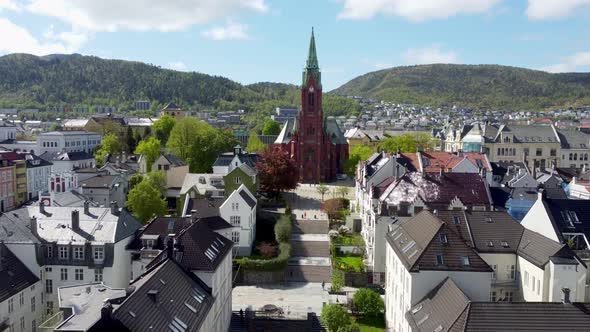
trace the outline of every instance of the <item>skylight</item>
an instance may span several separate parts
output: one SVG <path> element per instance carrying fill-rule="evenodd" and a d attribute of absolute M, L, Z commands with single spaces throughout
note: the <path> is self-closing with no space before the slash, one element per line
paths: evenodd
<path fill-rule="evenodd" d="M 198 312 L 197 311 L 196 308 L 191 305 L 187 302 L 184 302 L 184 305 L 190 310 L 194 313 Z"/>
<path fill-rule="evenodd" d="M 176 332 L 185 332 L 188 327 L 181 319 L 176 316 L 175 316 L 173 320 L 169 323 L 168 327 L 171 331 Z"/>
<path fill-rule="evenodd" d="M 197 302 L 202 303 L 203 299 L 204 301 L 205 296 L 201 291 L 199 288 L 193 288 L 192 291 L 192 296 Z"/>

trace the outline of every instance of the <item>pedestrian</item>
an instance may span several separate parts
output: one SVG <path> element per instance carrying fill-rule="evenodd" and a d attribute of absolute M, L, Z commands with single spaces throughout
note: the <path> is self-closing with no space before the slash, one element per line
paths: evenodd
<path fill-rule="evenodd" d="M 325 281 L 322 281 L 322 289 L 325 290 Z"/>
<path fill-rule="evenodd" d="M 243 322 L 244 319 L 244 314 L 243 309 L 240 309 L 240 317 Z"/>

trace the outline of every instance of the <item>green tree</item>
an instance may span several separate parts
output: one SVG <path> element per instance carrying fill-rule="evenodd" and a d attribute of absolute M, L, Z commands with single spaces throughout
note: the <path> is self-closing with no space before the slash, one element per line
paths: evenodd
<path fill-rule="evenodd" d="M 271 119 L 268 119 L 265 123 L 262 132 L 263 135 L 277 135 L 280 133 L 281 129 L 279 123 Z"/>
<path fill-rule="evenodd" d="M 337 332 L 339 328 L 352 324 L 352 319 L 345 308 L 338 304 L 328 304 L 322 308 L 321 319 L 331 332 Z"/>
<path fill-rule="evenodd" d="M 247 144 L 247 151 L 251 153 L 259 153 L 263 152 L 266 147 L 266 145 L 262 142 L 254 130 L 250 134 Z"/>
<path fill-rule="evenodd" d="M 112 155 L 121 152 L 121 146 L 118 136 L 112 133 L 109 133 L 104 136 L 102 140 L 101 146 L 96 150 L 95 154 L 95 158 L 98 164 L 104 164 L 107 153 Z"/>
<path fill-rule="evenodd" d="M 340 194 L 342 198 L 344 198 L 348 195 L 349 191 L 349 187 L 341 186 L 337 188 L 336 189 L 339 194 Z"/>
<path fill-rule="evenodd" d="M 414 135 L 414 139 L 416 143 L 417 150 L 422 151 L 430 151 L 434 149 L 436 142 L 434 138 L 431 134 L 427 133 L 417 133 Z"/>
<path fill-rule="evenodd" d="M 169 139 L 170 134 L 176 123 L 176 119 L 166 114 L 165 114 L 158 119 L 158 120 L 154 122 L 152 126 L 152 130 L 155 134 L 155 136 L 164 146 Z"/>
<path fill-rule="evenodd" d="M 167 189 L 166 184 L 166 177 L 163 171 L 153 171 L 148 173 L 147 174 L 144 178 L 144 180 L 149 182 L 152 185 L 159 190 L 163 197 L 165 194 Z"/>
<path fill-rule="evenodd" d="M 370 289 L 365 288 L 361 288 L 354 293 L 353 299 L 353 303 L 356 308 L 356 310 L 365 315 L 374 317 L 379 315 L 383 312 L 384 308 L 384 304 L 383 300 L 379 294 L 374 291 Z"/>
<path fill-rule="evenodd" d="M 133 153 L 133 152 L 135 149 L 138 142 L 135 140 L 133 131 L 131 127 L 127 127 L 125 138 L 127 150 L 128 152 Z"/>
<path fill-rule="evenodd" d="M 355 145 L 350 152 L 349 159 L 345 163 L 344 167 L 345 173 L 351 177 L 355 176 L 356 169 L 358 162 L 366 160 L 375 152 L 374 149 L 364 145 Z"/>
<path fill-rule="evenodd" d="M 318 187 L 317 186 L 317 191 L 321 196 L 322 201 L 324 200 L 324 196 L 327 192 L 328 194 L 329 189 L 324 183 L 320 183 Z"/>
<path fill-rule="evenodd" d="M 227 151 L 239 143 L 230 131 L 216 129 L 204 122 L 194 118 L 185 118 L 178 121 L 171 132 L 167 144 L 167 149 L 182 159 L 189 164 L 190 171 L 194 173 L 204 173 L 210 171 L 215 160 L 220 153 Z"/>
<path fill-rule="evenodd" d="M 135 154 L 143 154 L 146 159 L 147 169 L 148 173 L 151 169 L 152 165 L 160 155 L 161 151 L 161 146 L 159 140 L 153 137 L 150 137 L 141 141 L 140 141 L 135 150 Z"/>
<path fill-rule="evenodd" d="M 129 189 L 130 191 L 138 184 L 143 181 L 143 176 L 139 173 L 135 173 L 129 180 Z"/>
<path fill-rule="evenodd" d="M 279 243 L 283 242 L 284 243 L 288 243 L 290 240 L 292 229 L 292 224 L 290 216 L 285 215 L 280 217 L 278 221 L 276 223 L 274 228 L 275 234 L 275 238 Z"/>
<path fill-rule="evenodd" d="M 126 205 L 137 219 L 144 223 L 148 221 L 153 217 L 157 215 L 164 215 L 167 211 L 167 204 L 162 196 L 160 191 L 149 181 L 144 180 L 135 186 L 129 193 Z"/>
<path fill-rule="evenodd" d="M 361 332 L 360 326 L 357 324 L 354 323 L 352 324 L 340 327 L 338 330 L 338 332 Z"/>
<path fill-rule="evenodd" d="M 404 135 L 392 136 L 387 138 L 380 144 L 380 148 L 384 149 L 386 152 L 393 153 L 399 152 L 406 153 L 413 153 L 417 151 L 417 146 L 414 137 L 414 135 L 410 134 L 402 134 Z"/>

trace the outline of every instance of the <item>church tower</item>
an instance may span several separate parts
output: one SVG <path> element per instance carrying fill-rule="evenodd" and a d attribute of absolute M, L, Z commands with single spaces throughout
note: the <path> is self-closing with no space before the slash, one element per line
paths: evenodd
<path fill-rule="evenodd" d="M 323 124 L 322 97 L 322 92 L 321 75 L 317 57 L 313 27 L 310 42 L 307 61 L 303 73 L 301 91 L 301 110 L 299 114 L 298 129 L 299 142 L 298 155 L 300 170 L 300 177 L 303 182 L 312 183 L 317 183 L 325 181 L 322 175 L 322 156 L 326 157 L 326 151 L 323 151 L 325 138 Z"/>

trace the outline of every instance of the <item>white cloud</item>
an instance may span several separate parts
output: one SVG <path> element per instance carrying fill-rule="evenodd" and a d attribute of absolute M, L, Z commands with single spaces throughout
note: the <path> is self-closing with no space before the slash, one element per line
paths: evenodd
<path fill-rule="evenodd" d="M 579 10 L 586 9 L 586 10 L 590 9 L 590 0 L 528 0 L 528 5 L 526 10 L 526 14 L 529 19 L 536 20 L 557 19 L 568 16 Z"/>
<path fill-rule="evenodd" d="M 562 58 L 560 63 L 555 64 L 541 68 L 541 70 L 554 73 L 565 72 L 573 72 L 582 70 L 586 70 L 590 69 L 590 52 L 577 52 L 572 55 Z"/>
<path fill-rule="evenodd" d="M 412 48 L 407 50 L 404 55 L 405 62 L 409 64 L 422 64 L 445 63 L 456 63 L 460 61 L 456 53 L 452 51 L 445 51 L 441 49 L 438 45 L 432 45 L 434 46 L 423 48 Z"/>
<path fill-rule="evenodd" d="M 202 32 L 203 36 L 209 39 L 216 40 L 244 40 L 249 39 L 248 30 L 248 25 L 233 22 L 229 21 L 225 26 L 217 26 Z"/>
<path fill-rule="evenodd" d="M 77 51 L 82 42 L 82 38 L 78 35 L 72 32 L 63 32 L 58 34 L 52 33 L 46 33 L 43 41 L 36 38 L 26 29 L 4 18 L 0 18 L 0 53 L 29 53 L 37 55 L 43 55 L 55 53 L 71 53 Z"/>
<path fill-rule="evenodd" d="M 379 14 L 391 16 L 399 16 L 416 22 L 434 19 L 446 18 L 460 14 L 475 14 L 487 12 L 503 0 L 343 0 L 344 4 L 343 8 L 338 17 L 342 19 L 369 19 Z"/>
<path fill-rule="evenodd" d="M 185 29 L 196 24 L 206 24 L 220 18 L 226 17 L 233 14 L 247 11 L 259 13 L 265 13 L 269 11 L 266 0 L 187 0 L 180 1 L 122 0 L 31 0 L 27 7 L 30 12 L 40 15 L 54 17 L 70 24 L 75 28 L 93 31 L 115 31 L 123 29 L 142 31 L 156 30 L 161 31 L 176 31 Z"/>
<path fill-rule="evenodd" d="M 20 11 L 20 7 L 17 3 L 12 0 L 0 0 L 0 12 L 5 9 L 7 10 L 16 11 Z"/>
<path fill-rule="evenodd" d="M 48 29 L 43 33 L 43 37 L 49 41 L 58 41 L 66 45 L 66 49 L 74 51 L 78 50 L 88 41 L 89 37 L 88 33 L 79 31 L 67 31 L 55 33 L 53 25 L 50 25 Z"/>
<path fill-rule="evenodd" d="M 181 71 L 186 71 L 187 69 L 187 68 L 186 64 L 180 61 L 175 61 L 177 62 L 170 62 L 167 67 L 174 70 Z"/>

